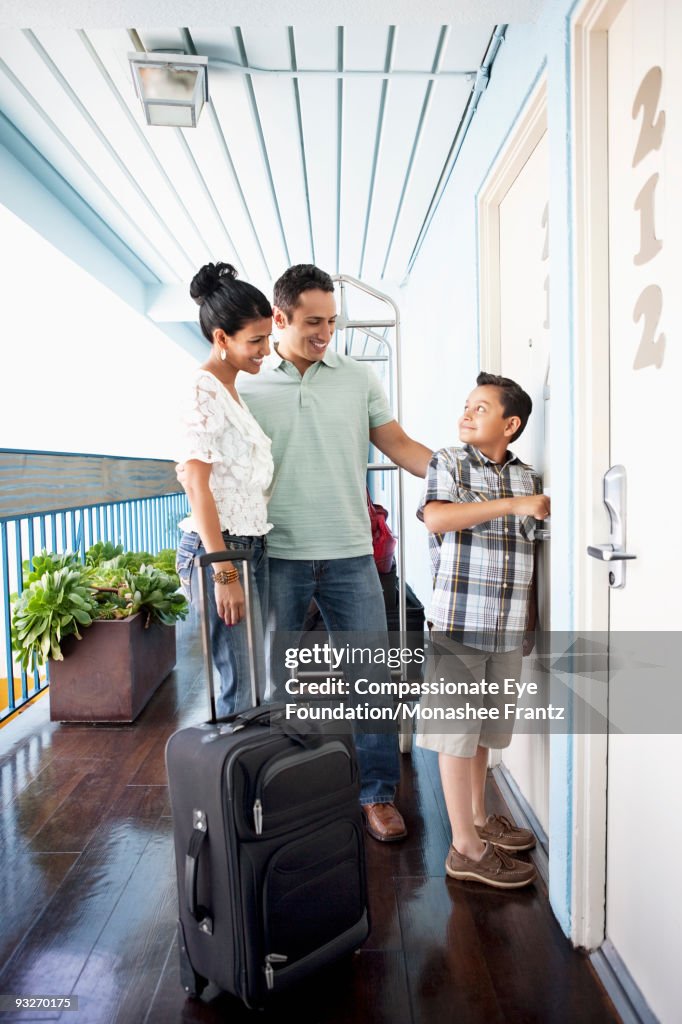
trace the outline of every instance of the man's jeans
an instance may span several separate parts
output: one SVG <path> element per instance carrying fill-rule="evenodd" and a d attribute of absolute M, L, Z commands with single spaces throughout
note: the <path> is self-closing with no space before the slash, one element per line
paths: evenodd
<path fill-rule="evenodd" d="M 200 570 L 197 557 L 205 553 L 198 534 L 185 532 L 182 536 L 176 556 L 176 566 L 185 596 L 199 608 L 199 573 L 204 570 L 208 603 L 213 659 L 220 678 L 220 692 L 216 701 L 217 716 L 221 718 L 252 705 L 246 621 L 228 627 L 218 615 L 210 569 Z M 227 550 L 251 549 L 254 555 L 249 563 L 252 584 L 254 641 L 254 653 L 256 661 L 256 680 L 260 687 L 259 697 L 263 700 L 265 683 L 263 623 L 267 614 L 268 586 L 268 561 L 264 536 L 237 536 L 224 532 L 223 537 Z M 242 579 L 244 563 L 236 561 L 235 565 Z"/>
<path fill-rule="evenodd" d="M 314 598 L 320 610 L 326 627 L 336 645 L 344 647 L 348 638 L 342 634 L 349 632 L 378 635 L 387 646 L 387 626 L 383 594 L 373 557 L 367 556 L 316 561 L 269 558 L 270 583 L 268 631 L 272 644 L 271 657 L 273 696 L 277 701 L 284 698 L 283 688 L 287 678 L 279 633 L 300 633 L 310 602 Z M 371 734 L 357 730 L 355 737 L 361 776 L 361 803 L 392 802 L 400 775 L 397 732 Z"/>

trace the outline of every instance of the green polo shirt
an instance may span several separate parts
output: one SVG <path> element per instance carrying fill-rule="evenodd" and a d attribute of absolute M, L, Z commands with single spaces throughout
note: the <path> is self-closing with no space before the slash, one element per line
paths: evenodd
<path fill-rule="evenodd" d="M 270 437 L 275 468 L 267 515 L 274 528 L 268 535 L 268 552 L 272 557 L 297 560 L 316 560 L 354 557 L 373 553 L 365 492 L 370 430 L 394 420 L 381 384 L 368 365 L 328 350 L 323 359 L 308 368 L 303 377 L 292 363 L 273 354 L 258 375 L 239 380 L 239 391 L 265 433 Z"/>

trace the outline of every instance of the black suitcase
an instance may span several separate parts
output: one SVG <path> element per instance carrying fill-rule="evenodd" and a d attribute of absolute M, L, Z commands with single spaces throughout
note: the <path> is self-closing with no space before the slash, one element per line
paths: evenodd
<path fill-rule="evenodd" d="M 362 819 L 359 804 L 359 774 L 352 737 L 313 733 L 307 723 L 305 735 L 285 717 L 282 704 L 258 706 L 216 722 L 205 593 L 203 567 L 226 556 L 221 553 L 201 556 L 202 625 L 212 719 L 205 724 L 179 730 L 167 741 L 166 761 L 173 818 L 179 899 L 178 938 L 182 985 L 190 995 L 200 995 L 208 980 L 242 999 L 248 1007 L 261 1007 L 267 998 L 362 944 L 369 932 Z M 252 635 L 248 552 L 230 552 L 230 560 L 245 560 L 244 585 L 250 643 Z M 251 646 L 251 681 L 254 704 L 258 703 L 255 665 Z"/>

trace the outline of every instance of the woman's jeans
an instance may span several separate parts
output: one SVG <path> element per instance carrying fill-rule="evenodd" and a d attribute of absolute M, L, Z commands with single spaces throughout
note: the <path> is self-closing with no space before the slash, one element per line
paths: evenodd
<path fill-rule="evenodd" d="M 201 570 L 197 558 L 205 552 L 198 534 L 184 532 L 176 556 L 176 567 L 185 596 L 200 611 L 199 573 L 204 571 L 208 604 L 213 659 L 220 678 L 220 692 L 216 701 L 217 716 L 221 718 L 253 705 L 250 681 L 250 657 L 248 648 L 246 620 L 242 619 L 238 624 L 229 627 L 218 616 L 211 566 Z M 256 679 L 260 689 L 259 698 L 264 699 L 265 675 L 263 660 L 264 644 L 264 622 L 267 615 L 268 595 L 268 563 L 265 536 L 237 536 L 224 532 L 223 537 L 229 557 L 229 551 L 248 548 L 254 553 L 249 565 L 253 608 L 254 650 L 256 665 Z M 242 580 L 244 562 L 234 562 Z"/>

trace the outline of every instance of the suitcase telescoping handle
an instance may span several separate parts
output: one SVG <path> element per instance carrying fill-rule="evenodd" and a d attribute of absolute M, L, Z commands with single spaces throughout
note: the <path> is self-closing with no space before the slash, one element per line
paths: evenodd
<path fill-rule="evenodd" d="M 247 641 L 252 705 L 257 706 L 259 701 L 254 644 L 253 604 L 252 595 L 252 582 L 247 563 L 253 558 L 253 552 L 249 549 L 227 550 L 203 554 L 199 558 L 199 586 L 203 644 L 210 711 L 210 723 L 216 723 L 216 709 L 213 674 L 213 666 L 208 603 L 206 599 L 206 587 L 205 568 L 215 562 L 243 561 L 244 565 L 242 580 L 245 602 L 245 621 L 247 632 Z"/>

